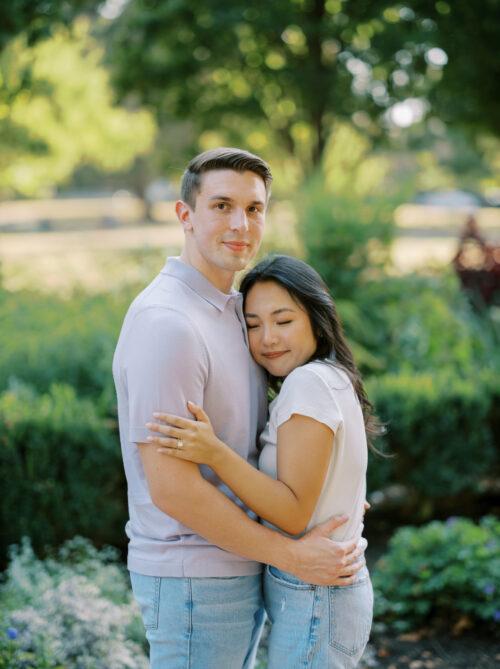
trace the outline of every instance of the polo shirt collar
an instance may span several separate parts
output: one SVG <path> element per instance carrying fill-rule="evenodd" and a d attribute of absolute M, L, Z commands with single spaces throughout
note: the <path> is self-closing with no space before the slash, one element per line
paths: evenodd
<path fill-rule="evenodd" d="M 160 274 L 162 274 L 175 277 L 187 285 L 199 295 L 215 307 L 222 312 L 230 301 L 237 303 L 241 301 L 241 294 L 237 291 L 233 289 L 227 294 L 220 291 L 202 274 L 192 266 L 185 263 L 178 257 L 168 257 L 165 265 Z"/>

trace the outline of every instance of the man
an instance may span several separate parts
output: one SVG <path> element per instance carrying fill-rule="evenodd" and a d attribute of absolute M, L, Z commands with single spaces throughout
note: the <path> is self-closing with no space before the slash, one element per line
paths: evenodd
<path fill-rule="evenodd" d="M 121 443 L 128 485 L 129 519 L 126 530 L 130 540 L 128 562 L 134 594 L 140 605 L 149 643 L 152 669 L 230 669 L 251 668 L 264 618 L 260 581 L 261 563 L 269 563 L 316 584 L 349 584 L 360 566 L 358 546 L 332 543 L 327 537 L 343 520 L 333 519 L 296 542 L 257 523 L 254 516 L 208 468 L 159 454 L 145 426 L 158 411 L 189 417 L 188 400 L 205 408 L 219 437 L 254 464 L 256 460 L 256 437 L 266 421 L 266 389 L 263 373 L 249 356 L 240 295 L 232 289 L 233 277 L 255 256 L 261 241 L 272 176 L 267 165 L 258 157 L 242 150 L 221 148 L 194 157 L 183 176 L 180 201 L 176 203 L 176 214 L 185 231 L 185 244 L 180 258 L 169 258 L 163 270 L 132 303 L 124 322 L 112 366 L 117 390 Z"/>

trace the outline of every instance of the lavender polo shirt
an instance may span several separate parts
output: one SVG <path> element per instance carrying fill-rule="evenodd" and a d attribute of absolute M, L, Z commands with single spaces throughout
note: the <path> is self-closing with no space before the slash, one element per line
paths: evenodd
<path fill-rule="evenodd" d="M 249 355 L 240 294 L 234 291 L 229 294 L 222 293 L 195 269 L 176 258 L 169 258 L 163 270 L 131 304 L 124 321 L 113 361 L 113 373 L 116 386 L 121 447 L 128 487 L 129 520 L 125 529 L 129 538 L 128 569 L 139 573 L 153 576 L 202 577 L 252 575 L 260 572 L 260 564 L 220 549 L 156 507 L 151 499 L 137 444 L 146 440 L 149 433 L 145 426 L 156 410 L 191 418 L 186 406 L 188 399 L 203 407 L 210 418 L 216 434 L 227 444 L 256 467 L 257 459 L 257 436 L 264 426 L 267 412 L 265 376 Z M 255 517 L 214 474 L 208 467 L 201 466 L 202 474 L 251 516 Z"/>

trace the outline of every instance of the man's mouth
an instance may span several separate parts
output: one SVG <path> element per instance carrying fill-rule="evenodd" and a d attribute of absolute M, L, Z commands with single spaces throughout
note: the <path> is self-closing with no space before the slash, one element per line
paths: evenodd
<path fill-rule="evenodd" d="M 222 243 L 231 250 L 236 252 L 240 252 L 248 248 L 249 244 L 245 242 L 231 241 L 227 241 Z"/>

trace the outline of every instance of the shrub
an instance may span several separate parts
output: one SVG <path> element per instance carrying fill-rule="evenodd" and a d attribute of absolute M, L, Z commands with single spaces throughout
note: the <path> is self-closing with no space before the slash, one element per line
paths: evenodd
<path fill-rule="evenodd" d="M 389 482 L 404 484 L 414 496 L 406 500 L 423 514 L 432 512 L 432 505 L 428 503 L 429 498 L 437 500 L 460 494 L 478 492 L 482 480 L 498 473 L 498 457 L 495 447 L 495 425 L 498 421 L 498 396 L 500 384 L 497 376 L 486 371 L 478 372 L 471 378 L 461 378 L 445 371 L 437 374 L 410 374 L 388 375 L 371 379 L 368 385 L 368 391 L 380 418 L 387 423 L 387 435 L 382 439 L 384 450 L 396 456 L 388 460 L 372 457 L 369 469 L 369 487 L 373 489 Z"/>
<path fill-rule="evenodd" d="M 46 650 L 39 646 L 35 652 L 31 651 L 26 651 L 18 644 L 18 634 L 17 629 L 5 626 L 0 631 L 0 669 L 63 669 L 62 665 L 56 666 L 47 655 Z"/>
<path fill-rule="evenodd" d="M 109 549 L 98 551 L 85 539 L 75 538 L 65 544 L 55 556 L 43 561 L 36 558 L 28 541 L 23 542 L 22 547 L 13 549 L 10 562 L 0 594 L 3 613 L 3 626 L 9 638 L 0 645 L 0 668 L 2 656 L 15 658 L 5 667 L 32 667 L 36 669 L 71 667 L 78 669 L 145 669 L 147 662 L 143 647 L 144 634 L 138 610 L 132 599 L 125 569 L 118 564 L 116 552 Z"/>
<path fill-rule="evenodd" d="M 332 193 L 328 191 L 320 178 L 315 178 L 304 190 L 301 195 L 299 228 L 305 252 L 305 260 L 317 270 L 331 289 L 335 299 L 352 299 L 373 268 L 382 268 L 388 258 L 389 248 L 393 229 L 392 218 L 393 204 L 382 198 L 367 197 L 362 199 L 352 195 Z"/>
<path fill-rule="evenodd" d="M 115 402 L 111 366 L 112 357 L 122 320 L 129 302 L 128 294 L 87 295 L 78 292 L 68 299 L 20 291 L 16 293 L 3 292 L 0 301 L 0 319 L 2 326 L 0 333 L 0 391 L 5 390 L 14 378 L 27 383 L 40 392 L 46 392 L 52 383 L 64 383 L 73 386 L 79 394 L 91 397 L 95 403 L 104 396 L 105 402 L 103 410 L 113 416 Z"/>
<path fill-rule="evenodd" d="M 312 177 L 300 192 L 297 201 L 300 222 L 299 228 L 307 262 L 312 264 L 330 287 L 336 299 L 352 299 L 366 281 L 373 278 L 374 269 L 381 269 L 388 260 L 390 245 L 394 232 L 393 212 L 402 195 L 400 182 L 391 177 L 391 162 L 379 151 L 375 151 L 367 137 L 348 124 L 340 122 L 335 124 L 327 144 L 321 170 Z"/>
<path fill-rule="evenodd" d="M 492 517 L 484 517 L 478 525 L 467 519 L 451 518 L 444 522 L 434 521 L 420 528 L 408 527 L 398 530 L 389 543 L 388 552 L 377 562 L 373 574 L 376 618 L 397 632 L 413 629 L 426 624 L 433 623 L 452 625 L 465 615 L 470 624 L 493 626 L 500 622 L 500 521 Z"/>
<path fill-rule="evenodd" d="M 491 367 L 500 370 L 500 350 L 498 339 L 498 329 L 487 311 L 480 314 L 473 311 L 454 275 L 448 272 L 441 272 L 435 275 L 427 276 L 414 274 L 401 277 L 385 277 L 381 280 L 367 282 L 357 296 L 356 303 L 360 315 L 357 321 L 347 318 L 346 331 L 382 363 L 379 368 L 371 367 L 373 373 L 388 372 L 436 372 L 444 367 L 459 374 L 474 374 L 478 368 Z"/>
<path fill-rule="evenodd" d="M 115 427 L 99 416 L 90 400 L 77 398 L 73 388 L 63 385 L 53 385 L 47 394 L 38 395 L 27 387 L 18 385 L 0 396 L 0 484 L 3 494 L 0 516 L 0 550 L 3 558 L 8 544 L 19 541 L 23 535 L 30 536 L 37 550 L 45 545 L 57 545 L 77 533 L 84 533 L 99 543 L 123 544 L 123 528 L 126 515 L 123 470 Z"/>

